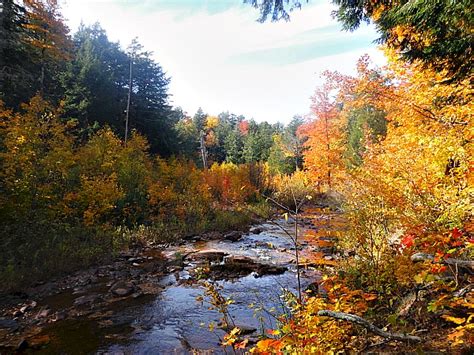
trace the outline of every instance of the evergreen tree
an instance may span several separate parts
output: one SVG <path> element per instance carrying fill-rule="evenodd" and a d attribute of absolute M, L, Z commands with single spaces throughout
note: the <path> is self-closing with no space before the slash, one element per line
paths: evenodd
<path fill-rule="evenodd" d="M 242 163 L 242 149 L 243 147 L 242 136 L 237 126 L 234 129 L 230 131 L 224 139 L 224 147 L 226 155 L 225 161 L 230 162 L 236 164 Z"/>
<path fill-rule="evenodd" d="M 28 49 L 33 59 L 33 72 L 35 80 L 31 83 L 35 91 L 38 91 L 43 97 L 52 102 L 59 102 L 63 95 L 60 79 L 61 73 L 65 70 L 66 62 L 70 59 L 72 44 L 68 34 L 69 30 L 63 20 L 57 0 L 23 0 L 26 11 L 26 18 L 27 22 L 23 40 L 28 45 Z"/>
<path fill-rule="evenodd" d="M 6 106 L 17 108 L 21 102 L 26 102 L 34 93 L 29 85 L 33 80 L 33 75 L 30 70 L 31 60 L 25 44 L 22 39 L 24 35 L 26 20 L 25 8 L 19 5 L 13 0 L 3 0 L 0 4 L 0 99 L 4 101 Z"/>
<path fill-rule="evenodd" d="M 64 105 L 66 117 L 77 119 L 84 128 L 97 122 L 101 125 L 108 124 L 118 132 L 123 132 L 123 113 L 125 109 L 127 57 L 116 43 L 111 43 L 108 39 L 106 33 L 98 23 L 89 28 L 82 25 L 74 36 L 75 58 L 69 63 L 66 71 L 62 77 L 63 86 L 65 90 Z"/>
<path fill-rule="evenodd" d="M 172 145 L 174 144 L 173 128 L 175 123 L 171 120 L 172 116 L 171 108 L 168 103 L 168 87 L 170 80 L 166 75 L 161 66 L 152 59 L 152 52 L 144 51 L 142 47 L 135 39 L 129 48 L 133 64 L 132 67 L 132 90 L 130 116 L 130 127 L 135 128 L 148 138 L 152 152 L 168 155 L 173 151 Z"/>
<path fill-rule="evenodd" d="M 206 124 L 206 120 L 208 115 L 205 113 L 204 112 L 200 106 L 197 111 L 193 117 L 193 122 L 198 132 L 198 133 L 204 130 L 205 124 Z"/>
<path fill-rule="evenodd" d="M 408 61 L 420 60 L 428 66 L 432 66 L 437 70 L 447 70 L 452 75 L 454 80 L 462 79 L 471 74 L 472 52 L 473 35 L 472 35 L 474 3 L 468 0 L 417 0 L 413 1 L 405 0 L 393 2 L 388 0 L 375 2 L 369 1 L 332 0 L 338 7 L 334 14 L 347 30 L 355 30 L 364 22 L 374 22 L 381 36 L 379 41 L 385 43 L 394 48 Z"/>

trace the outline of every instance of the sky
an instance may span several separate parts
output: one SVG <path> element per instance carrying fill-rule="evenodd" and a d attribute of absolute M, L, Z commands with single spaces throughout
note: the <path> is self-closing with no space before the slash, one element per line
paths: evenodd
<path fill-rule="evenodd" d="M 339 23 L 331 17 L 332 6 L 329 0 L 312 0 L 301 9 L 291 12 L 291 22 L 258 23 L 259 12 L 240 0 L 62 0 L 62 12 L 70 28 L 74 32 L 81 22 L 87 25 L 99 22 L 106 31 L 110 40 L 117 41 L 125 48 L 135 36 L 147 50 L 153 51 L 155 59 L 172 79 L 169 88 L 171 105 L 181 107 L 191 116 L 200 106 L 208 114 L 215 115 L 224 111 L 243 115 L 256 121 L 287 122 L 296 114 L 304 115 L 309 112 L 310 98 L 316 87 L 322 83 L 320 75 L 324 70 L 336 70 L 348 74 L 354 73 L 356 60 L 365 53 L 369 54 L 377 64 L 384 64 L 383 56 L 374 43 L 378 35 L 372 27 L 365 26 L 352 33 L 342 31 Z"/>

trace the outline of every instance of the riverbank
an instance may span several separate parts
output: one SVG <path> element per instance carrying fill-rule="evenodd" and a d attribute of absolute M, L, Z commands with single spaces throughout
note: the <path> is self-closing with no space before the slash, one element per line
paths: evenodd
<path fill-rule="evenodd" d="M 37 352 L 52 352 L 67 349 L 67 353 L 91 352 L 112 347 L 123 349 L 155 349 L 154 345 L 143 339 L 156 327 L 167 330 L 153 337 L 165 336 L 161 350 L 220 349 L 218 339 L 202 326 L 218 321 L 219 315 L 204 308 L 195 302 L 195 297 L 204 292 L 199 282 L 204 279 L 220 283 L 226 293 L 237 299 L 232 312 L 236 320 L 250 325 L 252 338 L 257 340 L 261 325 L 253 316 L 254 311 L 247 306 L 258 303 L 259 295 L 274 295 L 265 299 L 267 309 L 276 308 L 281 287 L 286 287 L 294 291 L 296 286 L 294 258 L 294 248 L 291 241 L 275 222 L 287 229 L 292 229 L 292 221 L 282 219 L 256 224 L 246 231 L 234 231 L 226 233 L 210 233 L 191 237 L 188 241 L 173 245 L 139 245 L 118 255 L 112 262 L 84 270 L 63 278 L 30 288 L 23 293 L 4 298 L 0 323 L 0 338 L 3 349 L 12 351 L 26 349 Z M 305 253 L 312 252 L 327 254 L 320 259 L 330 264 L 333 257 L 327 240 L 325 245 L 309 246 L 308 241 L 302 240 L 301 246 Z M 306 265 L 303 275 L 304 288 L 317 280 L 319 274 L 313 265 Z M 302 221 L 303 230 L 315 233 L 321 228 L 313 225 L 314 219 Z M 266 322 L 272 321 L 267 317 Z"/>

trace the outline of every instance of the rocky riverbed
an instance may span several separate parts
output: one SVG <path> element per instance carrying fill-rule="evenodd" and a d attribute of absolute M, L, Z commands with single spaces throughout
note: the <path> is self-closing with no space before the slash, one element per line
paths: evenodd
<path fill-rule="evenodd" d="M 120 254 L 112 263 L 91 268 L 66 277 L 36 286 L 22 293 L 3 296 L 0 312 L 0 353 L 64 353 L 68 354 L 105 353 L 119 354 L 126 353 L 218 353 L 223 351 L 219 344 L 224 331 L 217 327 L 211 332 L 207 325 L 219 323 L 220 313 L 209 309 L 208 304 L 195 301 L 205 292 L 200 281 L 207 280 L 214 282 L 224 296 L 233 300 L 229 310 L 236 324 L 248 334 L 251 343 L 266 329 L 275 325 L 273 315 L 283 311 L 281 298 L 282 288 L 296 292 L 295 247 L 283 228 L 292 233 L 294 226 L 292 220 L 276 219 L 252 226 L 247 232 L 234 231 L 224 234 L 213 233 L 202 236 L 195 236 L 180 245 L 154 245 L 138 246 Z M 303 289 L 318 283 L 321 268 L 330 267 L 335 263 L 332 243 L 339 216 L 315 210 L 307 214 L 300 227 L 300 250 L 303 265 L 302 276 Z"/>

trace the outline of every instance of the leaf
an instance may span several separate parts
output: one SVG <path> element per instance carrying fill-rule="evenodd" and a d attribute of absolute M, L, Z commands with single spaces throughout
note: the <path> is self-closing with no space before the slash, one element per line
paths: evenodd
<path fill-rule="evenodd" d="M 235 344 L 235 348 L 238 349 L 245 349 L 245 348 L 247 345 L 249 341 L 249 339 L 247 338 L 242 341 Z"/>
<path fill-rule="evenodd" d="M 272 350 L 276 348 L 280 348 L 282 343 L 280 340 L 270 339 L 262 339 L 264 340 L 260 340 L 257 344 L 257 349 L 261 351 L 263 351 Z"/>
<path fill-rule="evenodd" d="M 278 335 L 281 333 L 279 332 L 281 331 L 277 330 L 268 329 L 267 332 L 269 335 Z"/>
<path fill-rule="evenodd" d="M 418 274 L 414 276 L 414 279 L 417 284 L 422 284 L 424 281 L 424 275 L 422 274 Z"/>
<path fill-rule="evenodd" d="M 234 336 L 239 333 L 240 333 L 240 328 L 236 327 L 235 326 L 229 334 L 229 336 Z"/>
<path fill-rule="evenodd" d="M 375 294 L 371 294 L 365 293 L 364 292 L 363 297 L 366 301 L 371 301 L 376 299 L 379 297 Z"/>
<path fill-rule="evenodd" d="M 463 324 L 466 320 L 465 318 L 461 318 L 448 315 L 442 315 L 441 317 L 446 320 L 454 323 L 458 325 L 459 325 Z"/>
<path fill-rule="evenodd" d="M 398 316 L 395 314 L 393 314 L 387 317 L 387 321 L 392 325 L 396 325 Z"/>

